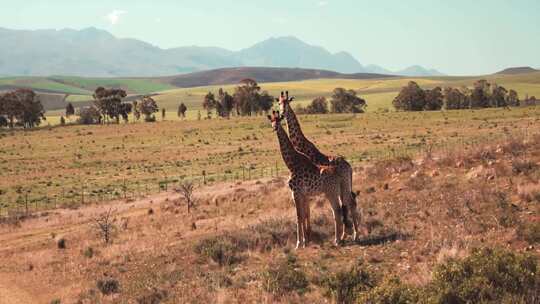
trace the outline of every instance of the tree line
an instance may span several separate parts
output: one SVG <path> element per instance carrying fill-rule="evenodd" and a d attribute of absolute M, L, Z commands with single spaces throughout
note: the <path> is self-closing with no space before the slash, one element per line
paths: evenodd
<path fill-rule="evenodd" d="M 39 125 L 41 121 L 46 119 L 44 115 L 45 111 L 38 95 L 33 91 L 29 89 L 18 89 L 0 95 L 0 127 L 6 127 L 13 128 L 17 127 L 32 128 Z"/>
<path fill-rule="evenodd" d="M 444 109 L 450 110 L 459 109 L 489 108 L 494 107 L 512 107 L 530 103 L 530 100 L 535 100 L 534 96 L 521 102 L 516 91 L 512 89 L 508 90 L 502 86 L 487 81 L 482 79 L 475 82 L 472 88 L 464 87 L 460 88 L 448 87 L 441 89 L 439 86 L 432 89 L 423 90 L 415 81 L 410 81 L 399 93 L 394 99 L 392 103 L 397 110 L 408 111 L 432 111 Z"/>
<path fill-rule="evenodd" d="M 270 95 L 265 91 L 261 91 L 261 88 L 255 80 L 247 78 L 241 81 L 239 86 L 236 87 L 234 92 L 232 95 L 220 88 L 216 96 L 213 92 L 208 92 L 205 96 L 202 103 L 202 107 L 206 110 L 207 118 L 211 118 L 214 111 L 218 117 L 228 118 L 232 115 L 241 116 L 246 116 L 259 115 L 267 112 L 272 108 L 274 97 Z"/>
<path fill-rule="evenodd" d="M 332 94 L 329 103 L 325 97 L 316 97 L 310 104 L 305 107 L 300 105 L 296 107 L 296 112 L 300 114 L 316 114 L 339 113 L 364 113 L 367 106 L 367 101 L 357 95 L 356 91 L 342 88 L 335 88 Z"/>

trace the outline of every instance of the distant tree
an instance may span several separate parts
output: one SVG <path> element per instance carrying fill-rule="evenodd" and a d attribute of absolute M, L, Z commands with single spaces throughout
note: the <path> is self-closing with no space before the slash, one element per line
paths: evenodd
<path fill-rule="evenodd" d="M 72 104 L 73 103 L 68 103 L 66 107 L 66 112 L 65 110 L 66 117 L 68 117 L 69 119 L 70 116 L 75 114 L 75 110 Z"/>
<path fill-rule="evenodd" d="M 324 114 L 328 113 L 328 103 L 325 97 L 318 97 L 314 99 L 313 99 L 311 103 L 306 107 L 305 112 L 309 114 Z"/>
<path fill-rule="evenodd" d="M 149 96 L 144 96 L 140 102 L 138 104 L 138 109 L 141 114 L 145 116 L 145 120 L 146 122 L 150 122 L 155 121 L 155 118 L 154 113 L 158 112 L 159 110 L 157 104 L 154 99 Z"/>
<path fill-rule="evenodd" d="M 141 112 L 139 111 L 138 102 L 139 101 L 135 100 L 132 103 L 132 109 L 134 116 L 135 120 L 138 121 L 139 121 L 141 116 Z"/>
<path fill-rule="evenodd" d="M 207 112 L 207 118 L 210 119 L 212 114 L 212 111 L 215 107 L 216 109 L 216 102 L 214 94 L 211 92 L 209 92 L 205 95 L 202 106 Z"/>
<path fill-rule="evenodd" d="M 510 89 L 507 96 L 506 97 L 506 104 L 509 106 L 518 106 L 520 105 L 520 101 L 518 95 L 518 94 L 515 90 L 511 89 Z"/>
<path fill-rule="evenodd" d="M 9 125 L 9 121 L 4 116 L 0 115 L 0 128 L 5 127 L 7 127 Z"/>
<path fill-rule="evenodd" d="M 331 112 L 336 113 L 364 113 L 364 109 L 367 105 L 365 100 L 357 96 L 356 92 L 353 90 L 347 90 L 343 88 L 335 88 L 332 95 L 332 99 L 330 100 L 331 108 Z"/>
<path fill-rule="evenodd" d="M 66 122 L 63 116 L 61 116 L 60 119 L 60 125 L 63 125 L 61 126 L 65 125 Z"/>
<path fill-rule="evenodd" d="M 410 111 L 422 111 L 425 106 L 425 92 L 420 88 L 416 82 L 410 81 L 407 86 L 403 87 L 397 97 L 395 97 L 393 101 L 393 105 L 397 110 Z"/>
<path fill-rule="evenodd" d="M 235 105 L 235 101 L 233 97 L 227 92 L 220 88 L 218 92 L 218 100 L 217 100 L 220 105 L 221 111 L 220 116 L 229 118 L 233 110 Z"/>
<path fill-rule="evenodd" d="M 94 101 L 94 105 L 100 112 L 103 118 L 103 121 L 107 121 L 108 118 L 114 119 L 119 124 L 120 117 L 124 115 L 123 111 L 127 110 L 127 107 L 122 105 L 122 99 L 126 97 L 127 95 L 125 91 L 121 89 L 106 89 L 102 87 L 98 87 L 95 91 L 93 95 Z"/>
<path fill-rule="evenodd" d="M 90 106 L 88 107 L 83 107 L 78 109 L 78 114 L 79 118 L 77 119 L 77 123 L 80 124 L 88 125 L 95 124 L 100 124 L 101 122 L 102 117 L 100 111 L 94 106 Z"/>
<path fill-rule="evenodd" d="M 250 116 L 262 110 L 259 104 L 259 94 L 260 88 L 256 81 L 252 79 L 247 78 L 242 80 L 239 86 L 236 87 L 234 95 L 233 95 L 235 103 L 236 109 L 238 115 L 248 115 Z"/>
<path fill-rule="evenodd" d="M 470 95 L 470 103 L 471 108 L 483 108 L 490 107 L 490 88 L 491 84 L 483 79 L 477 81 L 473 84 L 473 88 Z"/>
<path fill-rule="evenodd" d="M 266 114 L 271 109 L 273 105 L 274 97 L 270 95 L 269 95 L 267 91 L 263 91 L 260 95 L 257 96 L 257 103 L 258 101 L 257 110 L 258 115 L 262 112 Z"/>
<path fill-rule="evenodd" d="M 186 116 L 187 107 L 186 107 L 184 103 L 181 103 L 178 108 L 178 112 L 177 113 L 178 117 L 185 118 Z"/>
<path fill-rule="evenodd" d="M 425 91 L 425 101 L 424 110 L 432 111 L 439 110 L 442 108 L 444 101 L 442 91 L 440 87 L 435 87 L 434 89 L 428 90 Z"/>
<path fill-rule="evenodd" d="M 493 83 L 490 98 L 490 106 L 493 107 L 506 107 L 508 106 L 506 102 L 507 98 L 508 91 L 503 87 Z"/>
<path fill-rule="evenodd" d="M 444 105 L 445 109 L 450 110 L 462 109 L 470 107 L 469 106 L 469 104 L 467 96 L 458 89 L 456 88 L 448 87 L 444 89 Z"/>
<path fill-rule="evenodd" d="M 129 120 L 129 115 L 132 111 L 132 104 L 128 103 L 121 103 L 119 107 L 119 113 L 123 120 L 127 123 Z"/>

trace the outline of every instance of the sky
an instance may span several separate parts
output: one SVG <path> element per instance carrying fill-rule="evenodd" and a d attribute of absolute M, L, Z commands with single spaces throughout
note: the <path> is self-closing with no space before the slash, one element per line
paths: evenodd
<path fill-rule="evenodd" d="M 239 50 L 271 37 L 294 36 L 310 44 L 321 46 L 332 52 L 348 51 L 362 64 L 376 64 L 391 70 L 397 70 L 416 64 L 453 75 L 472 75 L 492 73 L 510 66 L 530 66 L 540 69 L 540 0 L 478 0 L 474 1 L 456 0 L 449 1 L 435 0 L 379 0 L 375 1 L 359 0 L 166 0 L 98 0 L 86 1 L 64 0 L 0 0 L 0 27 L 15 29 L 52 29 L 97 27 L 108 31 L 118 37 L 140 39 L 163 48 L 195 45 L 223 47 L 232 50 Z"/>

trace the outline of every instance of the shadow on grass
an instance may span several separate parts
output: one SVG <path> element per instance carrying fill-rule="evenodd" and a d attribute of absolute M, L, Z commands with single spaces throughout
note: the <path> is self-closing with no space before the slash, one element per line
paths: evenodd
<path fill-rule="evenodd" d="M 359 240 L 355 242 L 348 243 L 347 245 L 351 245 L 370 246 L 380 245 L 397 241 L 398 240 L 407 240 L 410 236 L 406 234 L 399 232 L 392 232 L 387 234 L 377 235 L 370 235 Z"/>

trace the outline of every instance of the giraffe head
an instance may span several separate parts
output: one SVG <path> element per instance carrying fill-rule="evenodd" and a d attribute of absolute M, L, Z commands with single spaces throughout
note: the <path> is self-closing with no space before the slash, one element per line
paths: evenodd
<path fill-rule="evenodd" d="M 273 110 L 272 115 L 267 115 L 267 117 L 271 123 L 274 131 L 277 131 L 278 127 L 281 125 L 281 121 L 284 117 L 282 114 L 281 116 L 279 111 L 274 111 Z"/>
<path fill-rule="evenodd" d="M 280 97 L 278 98 L 276 98 L 276 100 L 279 104 L 281 112 L 284 113 L 285 113 L 286 109 L 285 105 L 290 103 L 290 102 L 294 100 L 294 97 L 289 97 L 288 91 L 285 92 L 285 94 L 282 90 Z"/>

